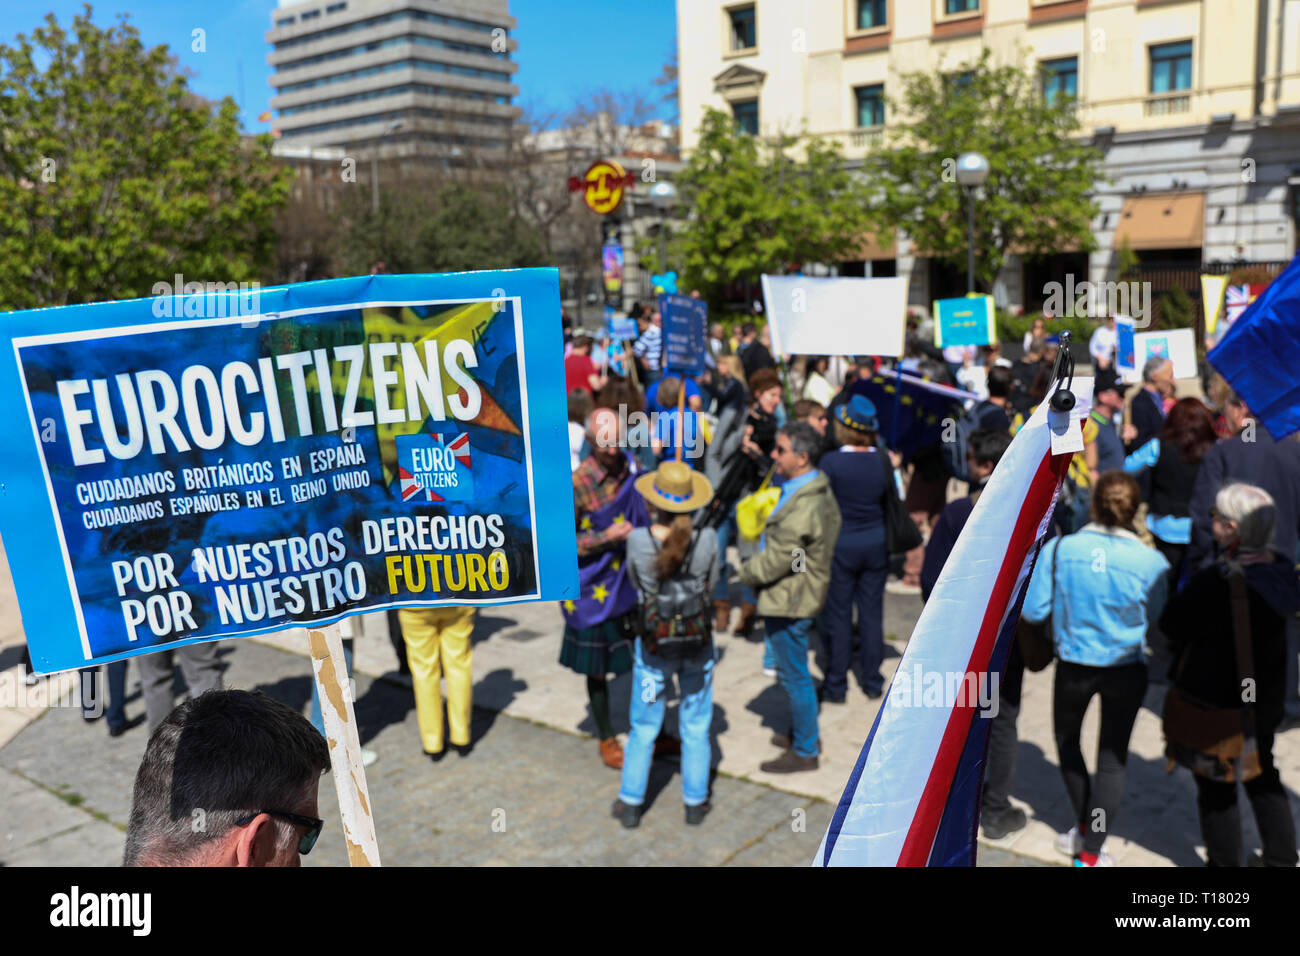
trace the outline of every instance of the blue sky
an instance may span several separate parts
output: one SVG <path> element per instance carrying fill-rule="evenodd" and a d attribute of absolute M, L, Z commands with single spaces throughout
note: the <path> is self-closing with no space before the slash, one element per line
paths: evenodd
<path fill-rule="evenodd" d="M 637 0 L 636 4 L 603 0 L 510 0 L 510 11 L 517 19 L 519 105 L 544 111 L 562 111 L 587 92 L 605 88 L 622 91 L 636 88 L 656 104 L 662 91 L 652 84 L 675 47 L 675 0 Z M 94 5 L 93 19 L 102 26 L 116 22 L 118 12 L 127 12 L 147 46 L 166 44 L 195 75 L 191 86 L 202 96 L 217 99 L 229 94 L 241 105 L 247 129 L 270 129 L 256 117 L 269 107 L 270 92 L 265 35 L 276 0 L 99 0 Z M 0 0 L 5 12 L 0 42 L 11 43 L 16 33 L 30 33 L 51 11 L 66 28 L 82 7 L 82 0 Z M 192 30 L 205 30 L 206 52 L 192 51 Z M 670 113 L 665 103 L 660 112 L 666 119 Z"/>

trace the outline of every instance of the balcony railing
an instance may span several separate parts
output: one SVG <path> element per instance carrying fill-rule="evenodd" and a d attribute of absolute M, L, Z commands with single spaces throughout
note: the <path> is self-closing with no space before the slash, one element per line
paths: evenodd
<path fill-rule="evenodd" d="M 849 145 L 854 148 L 875 148 L 882 144 L 883 138 L 884 126 L 862 128 L 849 131 L 848 135 Z"/>
<path fill-rule="evenodd" d="M 1162 94 L 1148 97 L 1145 101 L 1144 112 L 1146 116 L 1163 116 L 1190 112 L 1191 106 L 1191 93 L 1176 93 L 1174 94 Z"/>

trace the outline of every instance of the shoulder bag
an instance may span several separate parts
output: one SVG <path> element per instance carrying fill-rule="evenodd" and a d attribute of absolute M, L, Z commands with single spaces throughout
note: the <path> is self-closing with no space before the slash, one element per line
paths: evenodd
<path fill-rule="evenodd" d="M 886 533 L 887 553 L 891 555 L 903 554 L 921 546 L 923 542 L 922 534 L 908 513 L 898 493 L 893 466 L 886 451 L 878 451 L 884 467 L 886 487 L 882 501 L 882 508 Z"/>
<path fill-rule="evenodd" d="M 1226 783 L 1251 780 L 1262 774 L 1256 737 L 1256 722 L 1253 703 L 1244 700 L 1242 706 L 1226 708 L 1197 699 L 1179 687 L 1191 650 L 1190 646 L 1181 653 L 1174 679 L 1166 694 L 1163 712 L 1163 730 L 1166 741 L 1167 773 L 1177 765 L 1185 766 L 1198 776 Z M 1244 573 L 1240 565 L 1230 565 L 1228 571 L 1238 687 L 1249 681 L 1254 684 L 1253 660 L 1248 601 Z"/>

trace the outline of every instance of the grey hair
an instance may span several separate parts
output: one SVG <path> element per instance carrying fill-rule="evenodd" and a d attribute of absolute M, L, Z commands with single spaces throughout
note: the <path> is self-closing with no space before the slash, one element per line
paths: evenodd
<path fill-rule="evenodd" d="M 1142 373 L 1143 382 L 1152 382 L 1155 373 L 1171 360 L 1167 358 L 1159 356 L 1152 356 L 1146 360 L 1143 366 Z"/>
<path fill-rule="evenodd" d="M 810 464 L 815 463 L 818 450 L 821 446 L 822 438 L 810 424 L 801 420 L 786 423 L 780 430 L 790 441 L 791 449 L 794 453 L 807 455 Z"/>
<path fill-rule="evenodd" d="M 214 844 L 249 814 L 270 810 L 294 812 L 315 793 L 321 774 L 331 766 L 326 741 L 299 712 L 257 691 L 209 691 L 180 705 L 153 731 L 136 778 L 124 852 L 124 865 L 192 865 L 206 857 Z M 291 836 L 292 828 L 277 826 L 277 844 L 282 847 Z"/>
<path fill-rule="evenodd" d="M 1241 551 L 1258 551 L 1273 550 L 1275 543 L 1274 538 L 1276 510 L 1275 501 L 1267 491 L 1257 486 L 1240 482 L 1233 482 L 1220 489 L 1215 498 L 1215 509 L 1222 518 L 1236 524 Z"/>

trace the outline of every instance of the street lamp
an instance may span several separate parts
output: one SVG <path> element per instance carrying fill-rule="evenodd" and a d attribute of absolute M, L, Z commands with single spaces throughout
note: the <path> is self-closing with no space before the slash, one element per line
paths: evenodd
<path fill-rule="evenodd" d="M 650 191 L 651 202 L 660 212 L 660 230 L 659 241 L 660 269 L 662 273 L 667 270 L 666 242 L 666 217 L 668 209 L 675 203 L 678 193 L 674 184 L 666 181 L 655 182 Z"/>
<path fill-rule="evenodd" d="M 975 251 L 974 222 L 974 190 L 985 183 L 990 173 L 989 163 L 983 155 L 977 152 L 966 152 L 957 157 L 956 174 L 958 183 L 966 189 L 968 202 L 968 294 L 975 293 L 974 266 Z"/>
<path fill-rule="evenodd" d="M 379 209 L 379 193 L 377 173 L 377 155 L 380 145 L 376 143 L 374 152 L 372 154 L 372 174 L 371 178 L 372 186 L 372 211 L 377 213 Z M 399 119 L 389 123 L 385 130 L 384 136 L 389 135 L 404 126 L 404 121 Z"/>

